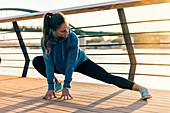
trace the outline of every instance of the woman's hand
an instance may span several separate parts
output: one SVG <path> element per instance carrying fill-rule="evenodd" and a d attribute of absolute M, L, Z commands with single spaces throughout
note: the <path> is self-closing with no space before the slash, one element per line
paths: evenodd
<path fill-rule="evenodd" d="M 60 100 L 63 96 L 65 101 L 66 98 L 66 96 L 68 101 L 69 97 L 72 99 L 74 98 L 70 95 L 68 88 L 67 90 L 67 88 L 63 88 L 62 90 L 62 94 L 60 98 L 59 98 Z"/>
<path fill-rule="evenodd" d="M 41 98 L 46 99 L 47 99 L 49 96 L 51 100 L 53 95 L 55 99 L 56 98 L 57 98 L 55 94 L 55 91 L 53 90 L 48 90 L 45 95 L 45 96 Z"/>

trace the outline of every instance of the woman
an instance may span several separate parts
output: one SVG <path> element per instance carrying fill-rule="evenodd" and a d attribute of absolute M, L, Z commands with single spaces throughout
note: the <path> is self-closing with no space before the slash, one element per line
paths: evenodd
<path fill-rule="evenodd" d="M 74 71 L 102 81 L 106 83 L 112 84 L 124 89 L 128 89 L 138 91 L 141 93 L 142 99 L 147 99 L 152 97 L 149 93 L 147 89 L 136 84 L 135 83 L 121 77 L 116 76 L 112 75 L 107 72 L 101 67 L 96 64 L 87 57 L 83 51 L 79 49 L 77 36 L 73 33 L 69 27 L 68 23 L 66 19 L 62 13 L 46 13 L 44 16 L 43 36 L 41 40 L 41 45 L 43 52 L 43 56 L 39 56 L 34 58 L 33 60 L 33 64 L 36 70 L 40 73 L 45 77 L 47 78 L 48 86 L 48 90 L 43 98 L 44 99 L 50 98 L 51 99 L 53 95 L 56 98 L 55 92 L 61 91 L 62 90 L 62 94 L 60 98 L 68 99 L 72 99 L 73 98 L 69 92 L 70 87 L 71 89 L 70 83 L 72 79 L 72 75 Z M 60 74 L 64 74 L 65 76 L 64 84 L 62 89 L 62 85 L 59 81 L 58 81 L 56 77 L 54 77 L 54 72 Z"/>

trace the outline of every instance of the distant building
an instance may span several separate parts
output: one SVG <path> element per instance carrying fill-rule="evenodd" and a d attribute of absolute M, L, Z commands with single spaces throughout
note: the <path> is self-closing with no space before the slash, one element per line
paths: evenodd
<path fill-rule="evenodd" d="M 86 47 L 87 49 L 117 49 L 117 48 L 120 48 L 120 46 L 114 46 L 112 44 L 119 44 L 119 43 L 113 43 L 108 41 L 101 41 L 101 42 L 96 42 L 96 43 L 88 43 L 88 45 L 91 45 L 91 46 Z M 102 46 L 102 45 L 108 45 L 108 46 Z M 110 45 L 110 46 L 109 46 Z"/>

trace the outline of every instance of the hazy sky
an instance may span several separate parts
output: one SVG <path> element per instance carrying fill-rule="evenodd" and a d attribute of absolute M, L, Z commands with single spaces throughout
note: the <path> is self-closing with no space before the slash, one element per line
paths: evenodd
<path fill-rule="evenodd" d="M 98 3 L 109 1 L 115 1 L 113 0 L 10 0 L 4 1 L 6 0 L 0 0 L 0 8 L 21 8 L 32 9 L 41 11 L 45 11 L 58 9 L 85 5 L 89 4 Z M 170 8 L 170 3 L 166 3 L 168 4 L 161 4 L 146 6 L 135 7 L 129 8 L 125 8 L 125 12 L 127 20 L 128 21 L 139 21 L 144 20 L 163 19 L 170 19 L 170 12 L 169 14 Z M 82 14 L 67 16 L 69 22 L 78 27 L 79 26 L 97 25 L 101 24 L 105 24 L 118 23 L 119 21 L 118 15 L 116 10 L 106 10 L 108 11 L 103 11 L 90 13 L 86 14 Z M 167 22 L 160 22 L 156 24 L 155 23 L 149 24 L 141 24 L 129 25 L 130 31 L 134 32 L 135 31 L 149 31 L 170 30 L 170 21 L 165 21 Z M 103 28 L 112 31 L 120 31 L 121 27 L 117 28 L 112 27 L 110 28 Z"/>
<path fill-rule="evenodd" d="M 4 0 L 0 0 L 0 8 L 26 8 L 31 9 L 38 10 L 42 11 L 51 10 L 69 7 L 78 6 L 90 4 L 95 3 L 105 2 L 110 1 L 115 1 L 113 0 L 6 0 L 8 1 Z"/>

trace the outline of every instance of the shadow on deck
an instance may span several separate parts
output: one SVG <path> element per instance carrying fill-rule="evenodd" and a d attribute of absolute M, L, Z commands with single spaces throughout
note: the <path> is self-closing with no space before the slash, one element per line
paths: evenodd
<path fill-rule="evenodd" d="M 77 113 L 119 113 L 123 112 L 130 113 L 149 113 L 153 112 L 162 113 L 168 113 L 170 110 L 170 91 L 166 90 L 160 90 L 150 89 L 151 94 L 154 95 L 152 99 L 146 101 L 140 99 L 140 95 L 138 92 L 120 89 L 114 86 L 89 83 L 72 82 L 72 86 L 71 93 L 74 99 L 70 100 L 66 100 L 64 101 L 54 98 L 51 100 L 43 100 L 42 97 L 45 93 L 47 89 L 46 80 L 38 78 L 20 78 L 15 76 L 1 75 L 0 76 L 0 113 L 13 113 L 17 112 L 24 113 L 45 113 L 49 112 L 64 113 L 72 112 Z M 60 93 L 56 95 L 58 97 L 62 94 Z"/>

